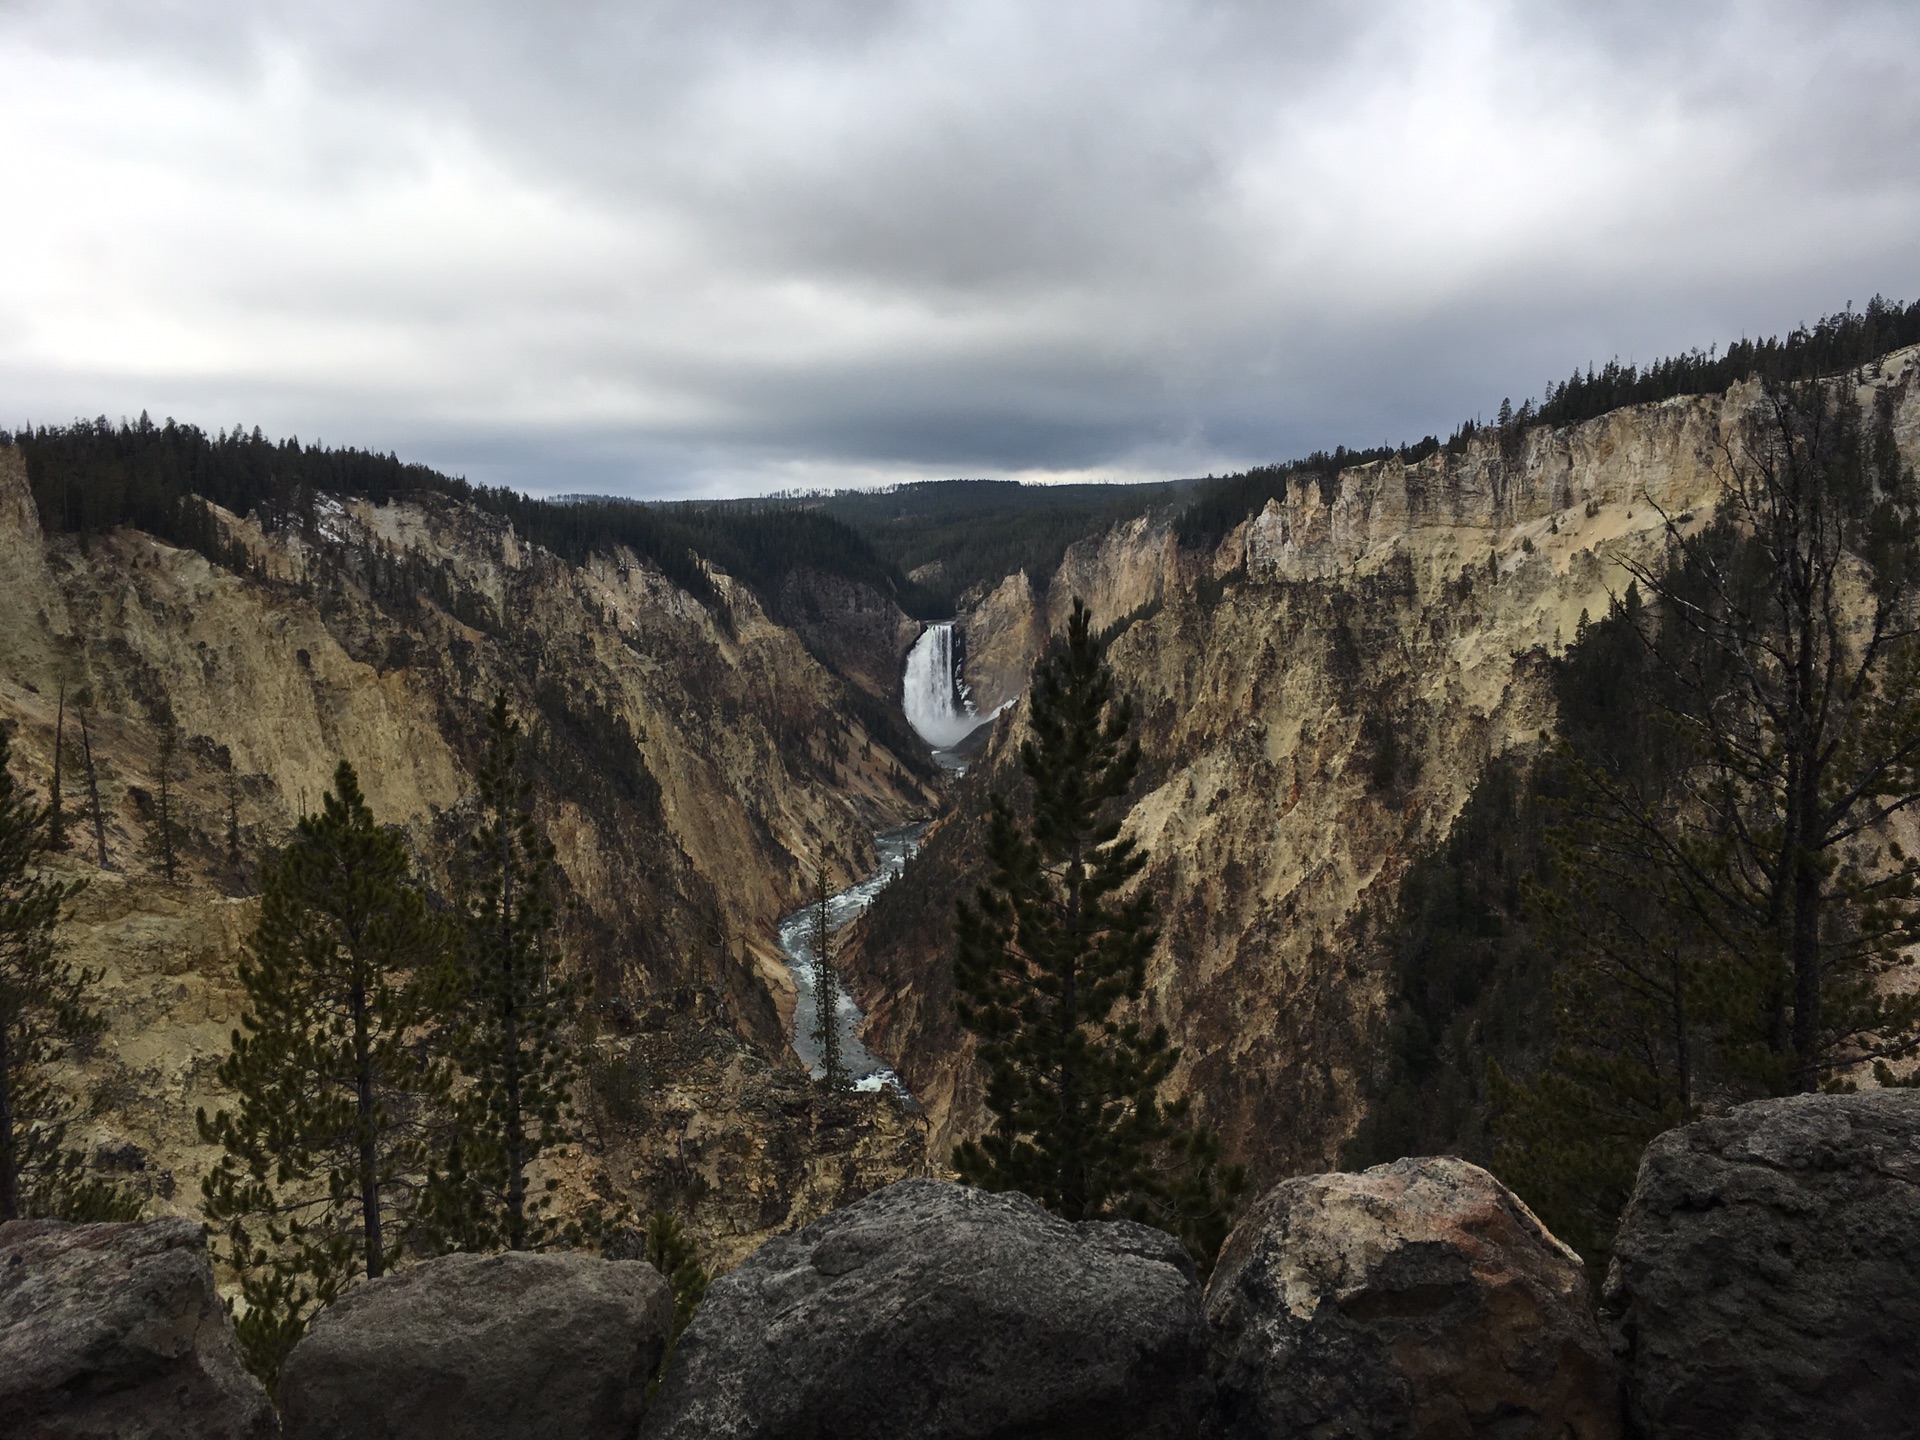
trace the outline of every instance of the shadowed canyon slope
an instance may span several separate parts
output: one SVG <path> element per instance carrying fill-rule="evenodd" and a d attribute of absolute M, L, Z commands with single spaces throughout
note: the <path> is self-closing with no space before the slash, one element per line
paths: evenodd
<path fill-rule="evenodd" d="M 1147 879 L 1160 893 L 1163 934 L 1150 967 L 1145 1005 L 1184 1050 L 1176 1081 L 1260 1186 L 1289 1173 L 1327 1168 L 1359 1117 L 1365 1071 L 1382 1038 L 1385 973 L 1368 931 L 1418 849 L 1444 834 L 1491 756 L 1537 743 L 1556 723 L 1545 664 L 1625 581 L 1617 557 L 1657 555 L 1667 517 L 1694 531 L 1709 518 L 1738 424 L 1758 393 L 1742 385 L 1723 396 L 1692 396 L 1621 410 L 1571 428 L 1479 433 L 1461 454 L 1375 464 L 1301 479 L 1207 555 L 1181 554 L 1168 521 L 1147 516 L 1073 548 L 1044 589 L 1016 575 L 963 614 L 970 676 L 983 708 L 1006 697 L 1075 594 L 1086 597 L 1098 624 L 1122 626 L 1109 654 L 1121 687 L 1135 697 L 1145 762 L 1126 827 L 1151 853 Z M 936 1155 L 981 1124 L 980 1080 L 952 1014 L 950 918 L 981 851 L 985 787 L 1013 780 L 1019 710 L 1003 717 L 991 751 L 964 784 L 955 812 L 934 828 L 911 884 L 895 887 L 871 913 L 851 961 L 875 1051 L 893 1060 L 934 1117 Z M 1896 436 L 1908 457 L 1920 455 L 1920 392 L 1913 349 L 1869 367 L 1867 388 L 1892 390 Z"/>
<path fill-rule="evenodd" d="M 933 799 L 906 762 L 861 728 L 845 682 L 817 661 L 794 631 L 768 620 L 746 588 L 716 576 L 725 614 L 717 616 L 630 555 L 573 566 L 519 540 L 506 523 L 438 497 L 387 506 L 322 500 L 308 534 L 219 517 L 249 558 L 244 574 L 127 529 L 88 538 L 43 535 L 18 450 L 0 449 L 0 714 L 14 728 L 16 765 L 44 794 L 62 688 L 67 693 L 65 802 L 73 845 L 58 865 L 90 882 L 66 935 L 76 962 L 105 968 L 99 997 L 110 1025 L 71 1080 L 97 1097 L 85 1137 L 101 1163 L 129 1170 L 161 1207 L 194 1211 L 211 1153 L 193 1134 L 194 1108 L 221 1103 L 214 1072 L 242 1008 L 235 964 L 257 908 L 248 896 L 258 863 L 327 789 L 338 758 L 351 760 L 378 819 L 404 828 L 425 863 L 446 856 L 470 791 L 490 697 L 504 690 L 528 724 L 541 820 L 559 850 L 565 946 L 593 979 L 591 1143 L 558 1164 L 572 1182 L 688 1208 L 723 1252 L 917 1167 L 919 1127 L 882 1097 L 850 1102 L 857 1115 L 820 1116 L 803 1076 L 769 1063 L 786 1055 L 774 920 L 799 903 L 816 860 L 849 877 L 873 867 L 872 830 L 922 813 Z M 185 860 L 179 884 L 158 877 L 152 854 L 161 727 L 170 715 L 183 737 L 172 783 Z M 861 614 L 860 642 L 889 646 L 913 628 L 889 603 L 836 588 L 820 604 L 796 589 L 786 603 Z M 108 868 L 101 869 L 77 756 L 82 706 L 99 777 Z"/>

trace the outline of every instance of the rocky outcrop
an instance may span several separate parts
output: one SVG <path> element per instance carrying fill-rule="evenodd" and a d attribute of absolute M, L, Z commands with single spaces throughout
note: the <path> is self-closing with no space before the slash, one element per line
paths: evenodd
<path fill-rule="evenodd" d="M 920 625 L 905 615 L 894 601 L 872 586 L 798 567 L 784 577 L 773 602 L 772 617 L 798 635 L 815 657 L 861 688 L 874 699 L 891 705 L 898 701 L 901 672 L 906 655 L 920 631 Z"/>
<path fill-rule="evenodd" d="M 1801 1096 L 1757 1102 L 1662 1135 L 1647 1150 L 1615 1244 L 1604 1300 L 1616 1323 L 1625 1362 L 1630 1418 L 1646 1440 L 1859 1439 L 1912 1432 L 1920 1405 L 1920 1091 L 1880 1090 L 1853 1095 Z"/>
<path fill-rule="evenodd" d="M 288 1440 L 580 1440 L 627 1440 L 641 1412 L 647 1385 L 656 1374 L 674 1314 L 669 1285 L 649 1264 L 576 1254 L 507 1254 L 445 1256 L 355 1289 L 322 1313 L 282 1364 L 279 1399 Z"/>
<path fill-rule="evenodd" d="M 243 1370 L 231 1326 L 217 1294 L 201 1226 L 180 1217 L 138 1223 L 70 1225 L 52 1221 L 16 1221 L 0 1226 L 0 1434 L 15 1440 L 179 1440 L 262 1440 L 277 1433 L 273 1410 L 261 1385 Z"/>
<path fill-rule="evenodd" d="M 1163 509 L 1132 518 L 1068 546 L 1053 576 L 1042 576 L 1039 588 L 1023 570 L 1008 576 L 992 589 L 983 588 L 963 598 L 957 623 L 965 642 L 964 678 L 978 712 L 988 714 L 1025 692 L 1034 662 L 1043 653 L 1050 635 L 1064 630 L 1075 597 L 1085 601 L 1103 627 L 1152 610 L 1181 582 L 1181 558 L 1174 536 L 1171 510 Z"/>
<path fill-rule="evenodd" d="M 988 714 L 1024 693 L 1035 657 L 1043 651 L 1048 634 L 1044 607 L 1025 570 L 1007 576 L 999 585 L 970 603 L 963 603 L 955 626 L 965 641 L 963 676 L 978 714 Z"/>
<path fill-rule="evenodd" d="M 842 1440 L 959 1440 L 963 1437 L 1184 1437 L 1198 1424 L 1204 1399 L 1205 1334 L 1193 1272 L 1179 1243 L 1163 1233 L 1127 1223 L 1067 1224 L 1018 1194 L 993 1195 L 931 1180 L 897 1184 L 789 1236 L 774 1240 L 712 1287 L 674 1356 L 642 1440 L 797 1440 L 830 1434 Z"/>
<path fill-rule="evenodd" d="M 924 1115 L 891 1092 L 833 1094 L 796 1068 L 776 1066 L 736 1037 L 684 1015 L 670 1015 L 627 1036 L 607 1036 L 593 1043 L 588 1062 L 600 1099 L 594 1114 L 600 1163 L 621 1191 L 685 1217 L 698 1228 L 704 1262 L 722 1271 L 750 1256 L 769 1234 L 785 1234 L 904 1177 L 926 1174 Z"/>
<path fill-rule="evenodd" d="M 1206 1310 L 1219 1352 L 1219 1433 L 1226 1440 L 1273 1440 L 1302 1433 L 1368 1436 L 1502 1436 L 1507 1440 L 1604 1440 L 1619 1433 L 1619 1394 L 1607 1346 L 1593 1322 L 1580 1258 L 1547 1231 L 1514 1193 L 1478 1166 L 1449 1156 L 1379 1165 L 1360 1175 L 1306 1175 L 1271 1190 L 1230 1235 L 1207 1290 Z"/>
<path fill-rule="evenodd" d="M 1403 1160 L 1358 1174 L 1324 1174 L 1286 1181 L 1255 1205 L 1225 1244 L 1207 1293 L 1207 1315 L 1218 1345 L 1219 1433 L 1226 1440 L 1268 1440 L 1320 1434 L 1431 1439 L 1497 1435 L 1506 1440 L 1600 1440 L 1620 1434 L 1617 1389 L 1609 1351 L 1589 1312 L 1582 1262 L 1491 1175 L 1464 1160 L 1446 1157 Z"/>

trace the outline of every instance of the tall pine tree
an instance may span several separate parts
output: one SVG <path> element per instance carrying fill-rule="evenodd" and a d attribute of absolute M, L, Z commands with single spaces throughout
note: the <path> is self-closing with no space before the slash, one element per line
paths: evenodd
<path fill-rule="evenodd" d="M 1029 802 L 1024 820 L 1004 794 L 993 794 L 988 840 L 990 881 L 959 907 L 955 975 L 959 1019 L 978 1039 L 978 1056 L 987 1073 L 986 1103 L 994 1121 L 986 1134 L 955 1149 L 954 1164 L 966 1182 L 993 1190 L 1018 1189 L 1071 1220 L 1125 1215 L 1180 1233 L 1203 1264 L 1217 1251 L 1243 1179 L 1238 1169 L 1219 1170 L 1217 1140 L 1189 1121 L 1187 1099 L 1163 1104 L 1159 1092 L 1180 1057 L 1163 1027 L 1115 1019 L 1116 1006 L 1139 1001 L 1156 936 L 1152 891 L 1133 885 L 1147 857 L 1121 834 L 1122 803 L 1140 764 L 1130 701 L 1113 697 L 1113 679 L 1085 606 L 1076 597 L 1064 643 L 1035 667 L 1029 693 L 1031 737 L 1020 749 Z"/>
<path fill-rule="evenodd" d="M 422 1039 L 446 1002 L 445 928 L 430 912 L 402 840 L 376 824 L 351 766 L 342 760 L 320 814 L 303 817 L 290 844 L 263 875 L 260 918 L 239 971 L 249 1005 L 218 1075 L 239 1101 L 236 1109 L 198 1118 L 201 1136 L 226 1152 L 203 1182 L 205 1214 L 223 1234 L 227 1257 L 241 1274 L 243 1306 L 236 1325 L 247 1363 L 271 1386 L 282 1359 L 313 1315 L 360 1277 L 378 1277 L 393 1266 L 414 1217 L 431 1138 L 447 1090 L 446 1070 L 427 1053 Z"/>
<path fill-rule="evenodd" d="M 838 1016 L 839 1004 L 839 977 L 833 962 L 830 905 L 831 895 L 825 865 L 823 861 L 816 868 L 812 909 L 813 913 L 812 937 L 815 1014 L 813 1033 L 819 1050 L 823 1081 L 831 1091 L 848 1089 L 849 1081 L 842 1053 Z"/>
<path fill-rule="evenodd" d="M 553 1181 L 540 1194 L 530 1194 L 529 1169 L 542 1152 L 576 1138 L 571 1095 L 579 1077 L 571 1031 L 577 1017 L 581 986 L 561 973 L 554 942 L 555 911 L 551 891 L 553 850 L 531 813 L 531 787 L 520 771 L 520 731 L 501 694 L 490 712 L 487 750 L 477 778 L 479 816 L 466 841 L 459 873 L 459 1010 L 447 1049 L 463 1075 L 456 1103 L 457 1139 L 433 1185 L 432 1210 L 446 1243 L 467 1249 L 530 1249 L 573 1237 L 582 1221 L 564 1227 L 551 1213 Z"/>

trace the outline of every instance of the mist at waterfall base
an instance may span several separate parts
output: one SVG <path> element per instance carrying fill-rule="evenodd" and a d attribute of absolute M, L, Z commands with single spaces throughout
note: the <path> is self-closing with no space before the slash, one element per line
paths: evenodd
<path fill-rule="evenodd" d="M 792 1038 L 793 1049 L 815 1079 L 825 1076 L 815 1035 L 817 1008 L 814 985 L 813 909 L 810 905 L 783 918 L 778 927 L 779 940 L 797 991 Z M 916 850 L 928 826 L 923 822 L 885 831 L 874 836 L 881 863 L 873 875 L 831 897 L 828 904 L 829 934 L 833 934 L 868 907 L 881 889 L 899 874 Z M 854 1089 L 873 1093 L 887 1088 L 908 1099 L 908 1091 L 895 1072 L 871 1054 L 858 1039 L 857 1030 L 864 1017 L 851 996 L 842 987 L 836 1009 L 842 1059 Z"/>
<path fill-rule="evenodd" d="M 935 757 L 950 768 L 965 768 L 952 753 L 969 735 L 994 718 L 994 714 L 980 715 L 973 705 L 963 677 L 956 672 L 956 639 L 951 621 L 929 624 L 909 652 L 903 677 L 902 706 L 906 717 L 918 735 L 935 750 Z"/>

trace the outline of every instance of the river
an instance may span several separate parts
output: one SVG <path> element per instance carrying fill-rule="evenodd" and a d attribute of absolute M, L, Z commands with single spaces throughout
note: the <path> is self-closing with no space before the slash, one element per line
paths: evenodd
<path fill-rule="evenodd" d="M 816 1007 L 813 979 L 813 907 L 809 906 L 784 917 L 778 925 L 779 940 L 797 991 L 792 1038 L 793 1049 L 815 1078 L 822 1078 L 819 1047 L 814 1038 Z M 922 822 L 887 830 L 874 836 L 881 863 L 874 874 L 829 898 L 829 933 L 837 932 L 869 906 L 877 893 L 899 873 L 918 847 L 928 825 Z M 837 1012 L 843 1061 L 857 1091 L 877 1092 L 887 1088 L 904 1097 L 909 1094 L 897 1074 L 869 1052 L 859 1040 L 857 1030 L 865 1017 L 842 985 Z"/>

